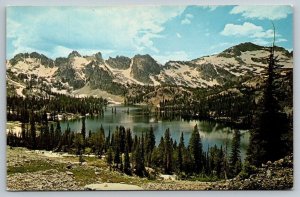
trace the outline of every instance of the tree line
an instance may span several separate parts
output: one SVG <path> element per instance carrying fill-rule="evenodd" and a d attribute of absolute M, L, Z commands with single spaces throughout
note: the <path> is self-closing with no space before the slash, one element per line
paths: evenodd
<path fill-rule="evenodd" d="M 51 120 L 55 120 L 57 114 L 68 113 L 83 115 L 87 113 L 91 115 L 95 114 L 99 115 L 103 114 L 105 109 L 107 105 L 107 100 L 102 98 L 96 98 L 92 97 L 80 98 L 73 97 L 61 94 L 53 94 L 55 95 L 44 97 L 29 97 L 11 96 L 7 96 L 7 121 L 18 121 L 28 123 L 29 121 L 30 114 L 34 116 L 35 121 L 40 122 L 45 112 L 49 112 L 51 116 L 50 117 Z"/>
<path fill-rule="evenodd" d="M 222 179 L 235 176 L 242 170 L 242 163 L 240 153 L 240 132 L 235 130 L 230 154 L 227 155 L 225 148 L 216 146 L 209 147 L 207 151 L 203 151 L 201 139 L 197 124 L 195 126 L 188 144 L 186 147 L 183 132 L 179 141 L 173 140 L 170 130 L 168 128 L 161 138 L 157 147 L 153 128 L 139 136 L 133 136 L 130 129 L 126 129 L 122 126 L 115 128 L 114 132 L 109 131 L 106 137 L 102 124 L 96 132 L 86 131 L 85 122 L 85 118 L 82 119 L 82 127 L 80 132 L 71 131 L 69 125 L 63 133 L 59 121 L 49 123 L 45 116 L 41 124 L 36 124 L 33 114 L 30 115 L 30 123 L 22 123 L 20 135 L 11 131 L 7 135 L 7 144 L 10 146 L 23 146 L 35 150 L 35 149 L 61 152 L 67 152 L 78 155 L 87 154 L 94 154 L 100 159 L 105 159 L 111 170 L 117 170 L 130 175 L 134 174 L 143 177 L 154 178 L 157 173 L 172 174 L 176 174 L 182 179 L 188 179 L 192 177 L 212 179 Z M 153 169 L 155 173 L 151 173 L 148 169 Z"/>
<path fill-rule="evenodd" d="M 253 94 L 254 90 L 247 88 L 241 87 L 240 89 L 241 93 L 229 92 L 223 91 L 223 93 L 215 93 L 210 95 L 204 94 L 195 98 L 186 98 L 180 99 L 176 98 L 160 100 L 159 107 L 157 110 L 160 116 L 165 117 L 173 118 L 178 116 L 188 120 L 192 119 L 209 120 L 221 121 L 227 123 L 233 123 L 247 129 L 251 128 L 254 114 L 257 108 L 257 104 L 255 102 L 255 95 Z"/>

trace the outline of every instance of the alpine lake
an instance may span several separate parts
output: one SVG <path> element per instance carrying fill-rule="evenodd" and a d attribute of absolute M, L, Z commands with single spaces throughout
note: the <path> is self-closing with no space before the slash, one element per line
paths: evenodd
<path fill-rule="evenodd" d="M 87 116 L 85 121 L 86 133 L 90 131 L 94 132 L 100 129 L 101 124 L 105 131 L 105 135 L 107 136 L 109 132 L 113 133 L 116 129 L 116 127 L 123 126 L 127 129 L 130 128 L 133 138 L 134 135 L 141 136 L 147 132 L 152 125 L 156 139 L 156 145 L 158 145 L 162 136 L 164 136 L 165 129 L 166 131 L 169 127 L 172 139 L 178 143 L 182 132 L 183 134 L 186 147 L 187 146 L 191 135 L 195 125 L 197 125 L 200 133 L 203 150 L 207 151 L 209 147 L 216 145 L 219 147 L 222 146 L 225 151 L 230 155 L 231 149 L 231 143 L 234 129 L 217 122 L 211 121 L 191 120 L 187 121 L 182 119 L 183 118 L 166 119 L 159 117 L 154 113 L 148 113 L 146 109 L 147 106 L 138 105 L 134 106 L 114 105 L 109 105 L 104 112 L 104 115 L 91 117 Z M 81 131 L 82 123 L 82 119 L 77 119 L 73 120 L 61 121 L 61 127 L 63 131 L 69 126 L 72 131 L 79 132 Z M 245 130 L 240 130 L 241 134 L 241 156 L 243 160 L 245 158 L 250 136 L 249 131 Z"/>

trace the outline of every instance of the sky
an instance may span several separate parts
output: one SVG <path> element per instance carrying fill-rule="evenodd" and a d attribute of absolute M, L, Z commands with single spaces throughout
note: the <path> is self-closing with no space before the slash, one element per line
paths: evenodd
<path fill-rule="evenodd" d="M 276 29 L 276 45 L 281 46 L 289 50 L 293 50 L 293 20 L 292 7 L 283 5 L 275 6 L 156 6 L 88 7 L 7 7 L 6 37 L 6 48 L 7 60 L 19 53 L 30 52 L 41 53 L 53 59 L 60 57 L 66 57 L 71 51 L 76 50 L 82 55 L 91 55 L 100 51 L 105 59 L 119 55 L 131 57 L 137 54 L 149 54 L 159 62 L 163 64 L 170 60 L 191 60 L 206 55 L 218 53 L 234 45 L 244 42 L 252 42 L 259 45 L 270 46 L 273 38 L 272 21 Z"/>

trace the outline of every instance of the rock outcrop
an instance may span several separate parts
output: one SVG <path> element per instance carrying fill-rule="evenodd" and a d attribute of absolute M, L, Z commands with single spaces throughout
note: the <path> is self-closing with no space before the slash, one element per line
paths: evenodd
<path fill-rule="evenodd" d="M 123 56 L 116 56 L 115 58 L 109 57 L 108 61 L 107 59 L 106 62 L 106 63 L 110 65 L 112 68 L 124 70 L 129 68 L 130 67 L 131 59 L 127 57 Z"/>
<path fill-rule="evenodd" d="M 286 157 L 277 161 L 273 162 L 269 161 L 261 167 L 257 169 L 257 173 L 250 175 L 250 177 L 242 180 L 239 175 L 236 178 L 225 181 L 219 182 L 214 183 L 209 189 L 214 190 L 268 190 L 288 190 L 293 188 L 293 156 L 286 156 Z"/>
<path fill-rule="evenodd" d="M 151 84 L 154 82 L 150 79 L 150 75 L 157 75 L 160 73 L 161 67 L 151 56 L 147 54 L 148 55 L 136 55 L 133 57 L 133 61 L 131 73 L 132 76 L 139 81 L 147 84 Z"/>

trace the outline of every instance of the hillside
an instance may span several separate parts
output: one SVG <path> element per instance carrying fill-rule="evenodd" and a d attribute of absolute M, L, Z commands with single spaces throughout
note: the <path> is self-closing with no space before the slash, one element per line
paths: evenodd
<path fill-rule="evenodd" d="M 293 186 L 293 170 L 292 157 L 289 156 L 274 162 L 269 162 L 265 164 L 249 177 L 244 179 L 239 176 L 233 179 L 213 182 L 190 181 L 182 180 L 149 180 L 135 176 L 128 176 L 116 171 L 110 171 L 104 159 L 98 159 L 94 157 L 85 157 L 86 162 L 80 165 L 77 157 L 73 155 L 54 153 L 47 151 L 30 151 L 24 148 L 12 148 L 8 147 L 7 152 L 7 189 L 10 191 L 16 191 L 59 190 L 88 190 L 89 184 L 103 184 L 104 190 L 119 189 L 108 187 L 109 184 L 116 183 L 127 184 L 130 186 L 138 186 L 145 190 L 241 190 L 262 189 L 266 190 L 273 189 L 291 189 Z"/>
<path fill-rule="evenodd" d="M 267 60 L 269 53 L 269 48 L 256 45 L 252 43 L 242 43 L 231 47 L 218 54 L 202 57 L 189 61 L 170 61 L 163 65 L 160 64 L 149 55 L 136 55 L 132 58 L 121 56 L 104 60 L 100 52 L 90 56 L 83 56 L 75 51 L 71 52 L 67 57 L 60 57 L 53 60 L 44 55 L 35 52 L 31 53 L 21 53 L 6 62 L 7 70 L 7 87 L 8 95 L 15 94 L 21 96 L 36 94 L 42 96 L 47 92 L 55 92 L 65 94 L 78 94 L 83 87 L 91 91 L 80 95 L 101 96 L 95 90 L 103 91 L 109 94 L 123 96 L 127 94 L 129 90 L 135 87 L 150 86 L 180 86 L 186 88 L 204 88 L 216 86 L 223 86 L 229 83 L 237 84 L 241 83 L 253 85 L 253 80 L 258 82 L 260 77 L 267 65 Z M 291 71 L 293 67 L 293 54 L 280 47 L 276 47 L 275 53 L 278 58 L 278 64 L 281 68 L 281 76 Z"/>

